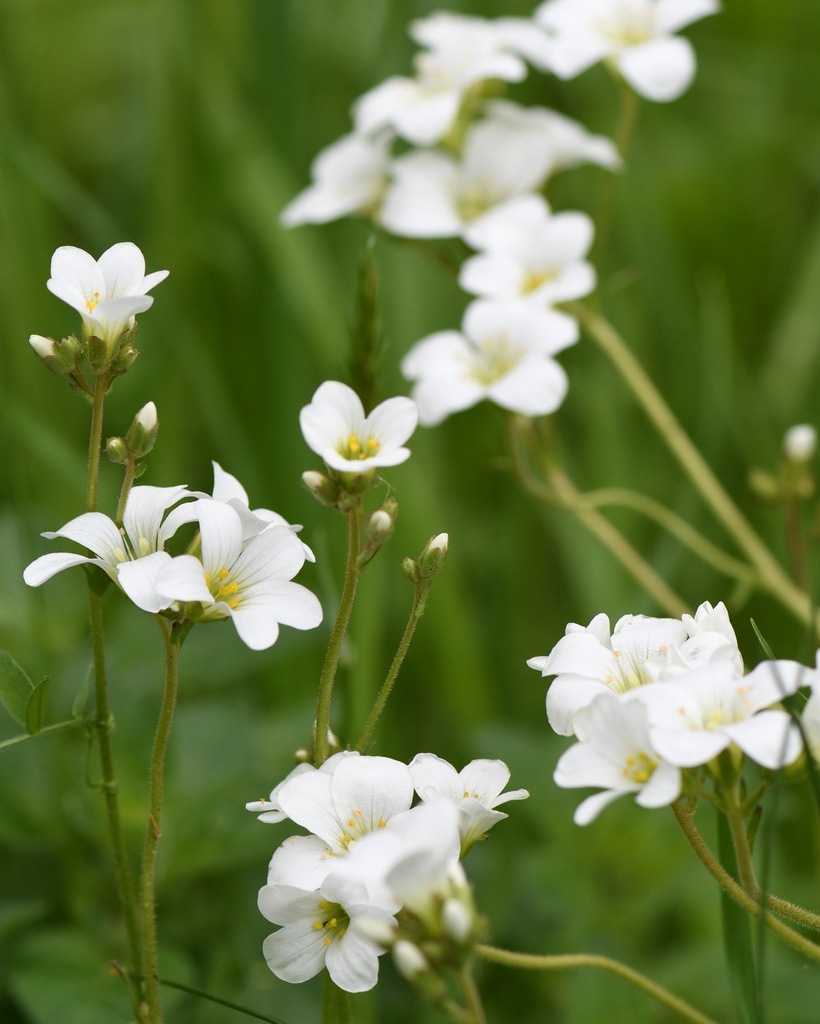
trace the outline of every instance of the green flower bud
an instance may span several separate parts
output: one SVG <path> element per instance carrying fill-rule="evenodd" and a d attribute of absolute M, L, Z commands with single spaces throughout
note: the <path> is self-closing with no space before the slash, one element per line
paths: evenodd
<path fill-rule="evenodd" d="M 428 578 L 437 574 L 442 568 L 449 549 L 449 538 L 447 533 L 441 533 L 431 538 L 424 547 L 419 555 L 418 562 L 422 577 Z"/>
<path fill-rule="evenodd" d="M 72 373 L 76 367 L 76 350 L 68 341 L 72 341 L 77 344 L 74 338 L 65 338 L 61 343 L 53 339 L 38 335 L 31 335 L 29 341 L 32 347 L 48 369 L 57 375 L 66 376 Z"/>
<path fill-rule="evenodd" d="M 113 463 L 120 464 L 126 464 L 129 459 L 129 449 L 127 443 L 122 437 L 115 436 L 109 438 L 106 443 L 106 453 L 108 457 Z"/>
<path fill-rule="evenodd" d="M 337 507 L 341 492 L 338 482 L 317 471 L 308 471 L 302 474 L 302 481 L 304 485 L 320 503 L 329 507 Z"/>
<path fill-rule="evenodd" d="M 154 402 L 149 402 L 137 413 L 125 437 L 131 455 L 137 458 L 144 457 L 153 449 L 158 431 L 157 411 Z"/>

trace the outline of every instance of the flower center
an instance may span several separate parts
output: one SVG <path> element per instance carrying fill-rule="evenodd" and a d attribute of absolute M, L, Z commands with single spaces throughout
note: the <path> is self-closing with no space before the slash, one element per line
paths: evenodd
<path fill-rule="evenodd" d="M 648 782 L 658 765 L 658 761 L 643 751 L 632 756 L 628 756 L 625 760 L 622 772 L 623 776 L 638 784 L 642 785 Z"/>
<path fill-rule="evenodd" d="M 469 223 L 475 220 L 487 211 L 493 204 L 493 199 L 487 186 L 479 182 L 474 182 L 466 184 L 455 197 L 455 205 L 458 213 L 463 222 Z"/>
<path fill-rule="evenodd" d="M 334 938 L 342 939 L 349 924 L 349 916 L 339 904 L 321 900 L 318 905 L 318 916 L 313 925 L 314 931 L 321 931 L 325 932 L 324 945 L 329 946 Z"/>
<path fill-rule="evenodd" d="M 644 4 L 625 3 L 621 5 L 612 18 L 601 20 L 596 26 L 598 31 L 619 49 L 625 49 L 643 44 L 653 38 L 653 12 Z"/>
<path fill-rule="evenodd" d="M 94 292 L 92 298 L 85 301 L 85 305 L 89 312 L 92 312 L 100 302 L 100 292 Z"/>
<path fill-rule="evenodd" d="M 647 684 L 652 681 L 642 664 L 628 657 L 624 658 L 623 652 L 616 649 L 613 653 L 614 658 L 623 660 L 616 660 L 616 672 L 605 675 L 604 682 L 614 693 L 621 693 Z"/>
<path fill-rule="evenodd" d="M 372 437 L 362 440 L 357 434 L 351 434 L 348 438 L 346 444 L 339 445 L 338 452 L 345 458 L 352 460 L 363 460 L 374 456 L 379 450 L 381 446 L 378 440 Z"/>
<path fill-rule="evenodd" d="M 382 829 L 386 827 L 386 821 L 382 818 L 374 825 L 373 821 L 364 815 L 360 809 L 356 808 L 350 812 L 349 817 L 342 822 L 342 833 L 340 837 L 341 845 L 348 850 L 360 837 L 373 831 L 377 828 Z"/>
<path fill-rule="evenodd" d="M 526 274 L 521 285 L 521 292 L 525 294 L 535 291 L 544 284 L 557 278 L 558 274 L 556 270 L 552 269 L 538 271 L 532 271 Z"/>
<path fill-rule="evenodd" d="M 506 334 L 483 339 L 475 346 L 467 376 L 484 386 L 488 386 L 503 377 L 519 362 L 522 352 L 512 344 Z"/>
<path fill-rule="evenodd" d="M 230 570 L 223 568 L 213 575 L 206 574 L 206 583 L 210 592 L 216 601 L 224 602 L 228 604 L 230 608 L 234 609 L 240 604 L 240 598 L 236 596 L 239 590 L 239 584 L 230 580 Z"/>

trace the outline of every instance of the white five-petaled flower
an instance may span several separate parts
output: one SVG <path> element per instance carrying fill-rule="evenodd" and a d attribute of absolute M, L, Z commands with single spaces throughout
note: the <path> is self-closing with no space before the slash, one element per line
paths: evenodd
<path fill-rule="evenodd" d="M 431 753 L 420 753 L 414 757 L 409 766 L 416 792 L 424 802 L 443 797 L 451 800 L 459 809 L 459 830 L 462 857 L 497 822 L 508 816 L 495 809 L 507 801 L 525 799 L 530 795 L 526 789 L 502 792 L 510 777 L 509 768 L 501 760 L 479 759 L 471 762 L 459 773 L 453 765 Z"/>
<path fill-rule="evenodd" d="M 548 63 L 555 74 L 562 78 L 572 78 L 602 59 L 611 60 L 622 76 L 637 93 L 650 100 L 667 101 L 677 98 L 690 85 L 695 69 L 694 51 L 689 41 L 673 34 L 698 19 L 719 11 L 718 0 L 547 0 L 535 10 L 534 20 L 553 36 L 553 48 Z"/>
<path fill-rule="evenodd" d="M 607 805 L 625 793 L 636 793 L 636 802 L 642 806 L 653 808 L 670 804 L 679 796 L 681 788 L 681 773 L 679 768 L 665 762 L 654 748 L 650 735 L 647 708 L 638 700 L 624 701 L 614 694 L 605 692 L 598 695 L 589 705 L 578 711 L 575 719 L 580 740 L 560 757 L 554 773 L 554 782 L 563 788 L 600 787 L 603 791 L 587 798 L 577 808 L 574 817 L 576 824 L 585 825 L 591 822 Z"/>
<path fill-rule="evenodd" d="M 591 292 L 595 285 L 595 270 L 584 258 L 591 245 L 594 231 L 591 219 L 585 214 L 578 212 L 551 213 L 548 205 L 541 195 L 522 195 L 499 205 L 464 233 L 466 241 L 481 252 L 462 264 L 459 281 L 463 289 L 471 294 L 500 301 L 526 300 L 550 306 L 556 303 L 579 298 Z"/>
<path fill-rule="evenodd" d="M 201 560 L 192 555 L 182 555 L 168 561 L 157 574 L 154 585 L 159 596 L 167 601 L 200 604 L 199 611 L 190 610 L 190 616 L 204 622 L 231 618 L 241 639 L 252 649 L 260 650 L 271 646 L 278 637 L 280 623 L 302 630 L 317 627 L 322 619 L 322 609 L 316 596 L 299 584 L 290 582 L 305 562 L 304 546 L 287 526 L 270 526 L 245 543 L 242 518 L 230 505 L 211 499 L 199 498 L 193 510 L 200 525 Z"/>
<path fill-rule="evenodd" d="M 402 359 L 401 370 L 405 377 L 414 381 L 412 396 L 418 406 L 420 422 L 426 426 L 435 425 L 451 414 L 469 408 L 486 398 L 506 409 L 530 416 L 545 415 L 554 412 L 561 404 L 569 387 L 565 372 L 552 357 L 578 339 L 577 322 L 565 314 L 523 303 L 499 303 L 477 300 L 466 309 L 461 332 L 452 330 L 434 333 L 418 342 Z"/>
<path fill-rule="evenodd" d="M 312 450 L 322 458 L 330 469 L 343 473 L 363 474 L 382 466 L 393 466 L 404 462 L 411 454 L 404 445 L 415 429 L 418 419 L 418 413 L 415 403 L 407 397 L 395 397 L 378 404 L 367 417 L 360 400 L 353 390 L 342 382 L 326 381 L 316 390 L 310 404 L 300 411 L 300 424 L 305 441 Z"/>
<path fill-rule="evenodd" d="M 547 656 L 529 659 L 527 664 L 545 675 L 556 675 L 547 693 L 547 714 L 551 727 L 560 735 L 572 735 L 574 714 L 602 692 L 622 693 L 663 678 L 670 678 L 712 662 L 725 662 L 736 677 L 743 673 L 742 661 L 725 607 L 721 602 L 714 608 L 707 602 L 699 607 L 694 617 L 685 614 L 681 620 L 633 615 L 622 616 L 610 633 L 609 617 L 600 613 L 585 627 L 571 622 L 566 628 L 566 633 Z"/>
<path fill-rule="evenodd" d="M 83 250 L 72 246 L 64 246 L 56 249 L 51 262 L 51 276 L 47 283 L 48 290 L 81 313 L 86 334 L 98 337 L 106 343 L 109 353 L 113 354 L 117 341 L 124 330 L 133 325 L 135 314 L 143 312 L 151 306 L 153 298 L 146 293 L 168 276 L 168 271 L 164 270 L 145 275 L 145 262 L 141 250 L 133 243 L 124 242 L 113 245 L 97 260 Z"/>
<path fill-rule="evenodd" d="M 325 223 L 350 214 L 368 215 L 378 206 L 387 182 L 387 171 L 392 133 L 382 132 L 373 138 L 357 133 L 345 135 L 320 152 L 315 158 L 311 167 L 312 184 L 296 196 L 281 213 L 280 218 L 284 227 L 292 227 L 307 223 Z"/>
<path fill-rule="evenodd" d="M 85 547 L 93 552 L 93 556 L 74 553 L 56 552 L 42 556 L 30 564 L 24 572 L 25 583 L 37 587 L 58 572 L 75 565 L 88 563 L 100 566 L 140 609 L 154 613 L 169 607 L 175 602 L 173 596 L 161 596 L 156 589 L 156 576 L 172 558 L 163 548 L 182 523 L 192 520 L 189 510 L 184 504 L 166 514 L 171 507 L 191 495 L 184 485 L 170 487 L 136 486 L 130 491 L 124 511 L 122 530 L 107 516 L 98 512 L 85 513 L 70 521 L 57 531 L 42 534 L 48 539 L 65 538 Z"/>

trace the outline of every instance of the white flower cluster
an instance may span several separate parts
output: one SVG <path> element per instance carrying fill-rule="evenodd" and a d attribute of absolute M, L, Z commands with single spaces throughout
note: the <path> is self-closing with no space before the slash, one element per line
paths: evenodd
<path fill-rule="evenodd" d="M 608 616 L 598 615 L 585 627 L 572 623 L 548 656 L 529 659 L 528 664 L 546 676 L 556 676 L 547 693 L 547 715 L 555 732 L 575 736 L 578 742 L 560 757 L 553 779 L 562 787 L 595 787 L 603 790 L 581 802 L 574 817 L 577 824 L 586 824 L 618 796 L 631 792 L 642 807 L 668 806 L 682 794 L 682 770 L 703 768 L 730 746 L 766 769 L 778 769 L 795 761 L 802 749 L 800 734 L 789 713 L 776 705 L 805 685 L 820 694 L 817 672 L 791 660 L 766 660 L 746 674 L 725 605 L 711 606 L 708 602 L 680 620 L 628 615 L 619 620 L 611 634 Z M 814 696 L 803 714 L 806 732 L 820 742 L 818 698 Z"/>
<path fill-rule="evenodd" d="M 25 568 L 25 583 L 38 586 L 62 570 L 80 564 L 98 565 L 141 610 L 153 613 L 171 610 L 201 622 L 230 618 L 242 640 L 253 649 L 266 649 L 277 640 L 280 623 L 299 629 L 312 629 L 322 621 L 322 609 L 316 596 L 299 584 L 291 582 L 306 560 L 314 561 L 312 552 L 294 535 L 301 527 L 289 525 L 279 514 L 266 509 L 249 510 L 248 496 L 238 480 L 214 463 L 214 490 L 211 496 L 188 490 L 185 485 L 168 487 L 136 486 L 130 491 L 124 511 L 122 528 L 100 511 L 84 513 L 44 537 L 68 539 L 91 551 L 91 555 L 59 551 L 41 556 Z M 199 532 L 199 555 L 183 554 L 174 557 L 164 548 L 182 525 L 196 522 Z"/>
<path fill-rule="evenodd" d="M 332 756 L 319 768 L 300 764 L 265 799 L 245 805 L 267 823 L 289 819 L 311 833 L 290 837 L 273 853 L 266 884 L 259 892 L 259 909 L 265 918 L 280 927 L 262 945 L 267 964 L 278 978 L 299 984 L 327 968 L 333 982 L 352 993 L 371 989 L 378 979 L 378 958 L 389 946 L 406 967 L 409 949 L 419 970 L 426 966 L 419 946 L 410 940 L 441 930 L 438 937 L 466 949 L 476 928 L 472 899 L 459 858 L 505 814 L 495 809 L 506 801 L 526 798 L 526 790 L 502 793 L 511 773 L 500 760 L 474 760 L 461 772 L 432 754 L 418 754 L 409 765 L 390 758 L 345 751 Z M 422 802 L 412 807 L 415 792 Z"/>
<path fill-rule="evenodd" d="M 577 322 L 552 306 L 588 295 L 595 286 L 595 272 L 586 259 L 594 235 L 590 217 L 580 212 L 553 213 L 541 193 L 556 172 L 586 162 L 617 170 L 621 162 L 615 144 L 554 110 L 488 98 L 499 82 L 516 83 L 526 78 L 528 63 L 543 72 L 570 79 L 602 59 L 637 92 L 651 100 L 670 100 L 681 94 L 693 78 L 695 62 L 691 44 L 672 33 L 719 8 L 715 0 L 545 0 L 530 18 L 491 19 L 441 12 L 411 23 L 410 34 L 419 47 L 412 76 L 391 76 L 353 104 L 353 131 L 317 155 L 312 168 L 313 182 L 284 209 L 281 221 L 287 226 L 328 221 L 350 214 L 363 215 L 394 235 L 425 239 L 459 237 L 476 251 L 460 268 L 461 288 L 478 298 L 466 310 L 461 330 L 439 331 L 421 340 L 402 361 L 402 372 L 412 382 L 421 424 L 429 426 L 486 398 L 508 410 L 531 416 L 551 414 L 561 405 L 569 386 L 565 372 L 552 357 L 579 338 Z M 403 152 L 392 153 L 397 140 Z"/>

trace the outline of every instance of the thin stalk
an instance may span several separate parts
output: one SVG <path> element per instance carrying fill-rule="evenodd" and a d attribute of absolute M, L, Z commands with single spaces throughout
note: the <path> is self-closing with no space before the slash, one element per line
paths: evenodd
<path fill-rule="evenodd" d="M 691 814 L 678 802 L 672 804 L 672 810 L 684 835 L 695 854 L 727 895 L 754 917 L 763 919 L 764 924 L 785 942 L 810 959 L 820 962 L 820 946 L 810 940 L 767 912 L 767 908 L 747 893 L 723 867 L 714 856 L 695 825 Z"/>
<path fill-rule="evenodd" d="M 118 524 L 122 524 L 125 508 L 130 491 L 136 476 L 136 459 L 130 455 L 125 465 L 125 473 L 118 501 L 115 520 Z"/>
<path fill-rule="evenodd" d="M 359 752 L 363 752 L 370 742 L 373 733 L 386 704 L 410 646 L 417 625 L 423 613 L 426 602 L 421 599 L 424 580 L 415 586 L 413 605 L 406 626 L 390 667 L 362 732 L 355 747 Z"/>
<path fill-rule="evenodd" d="M 486 1024 L 486 1018 L 481 998 L 472 973 L 468 966 L 464 966 L 458 973 L 458 981 L 465 1003 L 465 1007 L 469 1015 L 469 1024 Z"/>
<path fill-rule="evenodd" d="M 40 729 L 35 733 L 24 733 L 0 742 L 0 750 L 8 748 L 29 740 L 73 726 L 77 726 L 83 724 L 83 719 L 79 717 L 66 720 L 46 726 Z"/>
<path fill-rule="evenodd" d="M 164 795 L 164 769 L 169 736 L 178 691 L 178 663 L 179 645 L 167 620 L 157 616 L 165 647 L 165 684 L 159 718 L 152 751 L 149 775 L 149 813 L 140 874 L 140 899 L 142 914 L 144 953 L 145 998 L 148 1012 L 148 1024 L 163 1024 L 159 992 L 155 894 L 155 870 L 158 841 L 161 835 L 161 823 Z"/>
<path fill-rule="evenodd" d="M 97 511 L 99 488 L 99 472 L 103 427 L 104 403 L 109 384 L 108 376 L 104 374 L 96 377 L 93 395 L 92 410 L 87 466 L 86 487 L 86 512 Z"/>
<path fill-rule="evenodd" d="M 759 574 L 761 586 L 777 599 L 803 623 L 810 624 L 813 617 L 809 596 L 792 581 L 725 490 L 697 448 L 686 433 L 661 394 L 619 334 L 606 319 L 576 303 L 567 303 L 565 307 L 581 324 L 613 364 L 633 393 L 657 431 L 713 512 L 746 555 Z"/>
<path fill-rule="evenodd" d="M 625 163 L 633 138 L 639 110 L 639 96 L 615 70 L 620 96 L 619 118 L 615 136 L 616 147 L 621 158 Z M 594 219 L 596 228 L 592 252 L 590 259 L 596 266 L 600 266 L 600 259 L 610 230 L 619 176 L 613 172 L 609 176 L 605 183 Z"/>
<path fill-rule="evenodd" d="M 328 757 L 329 751 L 328 735 L 330 722 L 330 713 L 333 688 L 343 645 L 355 599 L 359 576 L 358 557 L 361 543 L 360 532 L 361 506 L 358 501 L 348 512 L 348 548 L 344 580 L 340 602 L 329 640 L 322 672 L 320 677 L 314 733 L 314 765 L 319 768 Z"/>
<path fill-rule="evenodd" d="M 508 441 L 517 478 L 526 491 L 546 505 L 561 505 L 573 511 L 585 527 L 598 538 L 617 560 L 644 588 L 667 613 L 674 617 L 679 617 L 689 610 L 689 605 L 677 594 L 642 556 L 610 522 L 594 508 L 584 504 L 584 496 L 575 486 L 569 477 L 557 466 L 546 466 L 547 483 L 534 475 L 522 451 L 519 432 L 515 428 L 515 421 L 510 417 L 508 421 Z"/>
<path fill-rule="evenodd" d="M 729 555 L 710 541 L 684 519 L 655 499 L 641 493 L 619 488 L 609 488 L 585 492 L 581 500 L 593 507 L 613 506 L 630 508 L 653 520 L 686 547 L 717 570 L 746 584 L 755 584 L 758 580 L 757 573 L 746 563 Z"/>
<path fill-rule="evenodd" d="M 713 1020 L 640 972 L 616 960 L 603 956 L 591 954 L 567 954 L 545 955 L 521 954 L 484 945 L 477 945 L 474 952 L 490 961 L 510 966 L 538 970 L 559 970 L 579 968 L 591 968 L 603 970 L 614 974 L 642 991 L 693 1024 L 717 1024 Z"/>

